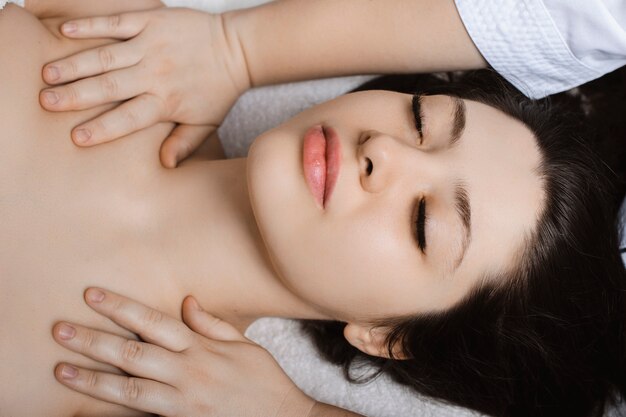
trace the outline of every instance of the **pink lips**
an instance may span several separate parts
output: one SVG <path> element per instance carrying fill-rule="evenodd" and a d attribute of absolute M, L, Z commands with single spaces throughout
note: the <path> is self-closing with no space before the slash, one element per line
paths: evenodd
<path fill-rule="evenodd" d="M 341 161 L 341 143 L 334 129 L 319 125 L 309 128 L 305 134 L 303 148 L 303 166 L 305 179 L 310 190 L 319 206 L 323 208 L 327 205 L 337 180 L 340 169 Z"/>

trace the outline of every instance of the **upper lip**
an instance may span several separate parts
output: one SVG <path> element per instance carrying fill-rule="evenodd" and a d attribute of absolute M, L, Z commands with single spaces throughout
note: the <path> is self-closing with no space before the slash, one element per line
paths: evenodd
<path fill-rule="evenodd" d="M 324 207 L 326 206 L 331 196 L 338 178 L 341 166 L 341 143 L 337 132 L 332 127 L 326 126 L 322 127 L 326 141 L 326 150 L 325 154 L 326 160 L 326 176 L 324 196 Z"/>

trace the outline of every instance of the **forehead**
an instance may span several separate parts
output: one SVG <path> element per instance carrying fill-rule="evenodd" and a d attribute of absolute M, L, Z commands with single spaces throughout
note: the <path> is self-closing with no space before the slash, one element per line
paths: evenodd
<path fill-rule="evenodd" d="M 466 126 L 458 148 L 453 151 L 458 153 L 456 170 L 458 175 L 465 177 L 472 211 L 472 241 L 462 265 L 457 272 L 465 275 L 470 271 L 494 272 L 508 269 L 514 266 L 522 252 L 525 239 L 535 230 L 544 202 L 543 184 L 539 174 L 541 155 L 535 136 L 523 123 L 490 106 L 477 102 L 466 100 Z M 442 96 L 439 100 L 447 100 L 450 107 L 451 99 Z"/>

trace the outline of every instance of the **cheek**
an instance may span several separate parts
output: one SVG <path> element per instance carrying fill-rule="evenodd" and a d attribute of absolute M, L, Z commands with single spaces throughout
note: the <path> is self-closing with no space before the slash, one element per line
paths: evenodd
<path fill-rule="evenodd" d="M 388 226 L 377 216 L 345 219 L 341 221 L 321 221 L 303 222 L 291 230 L 291 237 L 282 241 L 293 243 L 274 252 L 278 259 L 276 263 L 284 280 L 296 294 L 334 316 L 344 320 L 354 317 L 377 317 L 413 307 L 415 298 L 409 297 L 409 304 L 398 305 L 398 294 L 415 293 L 416 275 L 420 274 L 416 264 L 407 259 L 406 243 L 393 232 L 393 228 Z"/>

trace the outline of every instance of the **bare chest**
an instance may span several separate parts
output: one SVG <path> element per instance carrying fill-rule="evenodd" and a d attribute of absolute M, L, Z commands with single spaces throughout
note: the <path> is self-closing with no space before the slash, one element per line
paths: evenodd
<path fill-rule="evenodd" d="M 161 125 L 118 142 L 91 149 L 76 147 L 68 137 L 71 128 L 101 110 L 56 115 L 45 112 L 38 106 L 38 90 L 44 86 L 40 79 L 40 68 L 47 58 L 45 50 L 53 46 L 43 34 L 28 36 L 28 22 L 19 22 L 21 16 L 16 14 L 14 24 L 20 24 L 21 44 L 10 36 L 11 27 L 0 29 L 0 119 L 0 285 L 0 311 L 3 321 L 0 332 L 0 416 L 37 415 L 61 416 L 90 415 L 80 410 L 107 415 L 138 415 L 130 411 L 75 394 L 55 381 L 53 375 L 54 365 L 63 360 L 98 368 L 103 366 L 59 348 L 51 337 L 52 325 L 59 320 L 70 320 L 91 325 L 114 333 L 127 334 L 90 310 L 82 301 L 82 295 L 87 286 L 103 286 L 126 294 L 177 317 L 180 302 L 174 289 L 168 287 L 158 259 L 154 259 L 142 245 L 151 220 L 151 213 L 144 194 L 150 190 L 148 184 L 158 165 L 158 148 L 171 126 Z M 11 62 L 3 58 L 12 56 Z"/>

